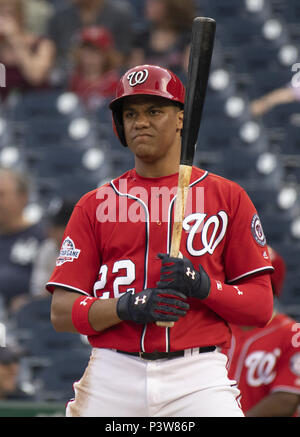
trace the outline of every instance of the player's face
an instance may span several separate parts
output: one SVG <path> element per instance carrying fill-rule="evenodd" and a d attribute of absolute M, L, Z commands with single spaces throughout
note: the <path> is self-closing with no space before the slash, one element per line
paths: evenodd
<path fill-rule="evenodd" d="M 180 153 L 180 142 L 182 125 L 183 113 L 179 108 L 165 99 L 155 96 L 147 96 L 141 95 L 139 96 L 131 96 L 126 98 L 123 105 L 123 123 L 126 140 L 129 148 L 134 154 L 136 158 L 148 163 L 154 163 L 159 160 L 172 156 L 172 150 L 176 156 Z"/>

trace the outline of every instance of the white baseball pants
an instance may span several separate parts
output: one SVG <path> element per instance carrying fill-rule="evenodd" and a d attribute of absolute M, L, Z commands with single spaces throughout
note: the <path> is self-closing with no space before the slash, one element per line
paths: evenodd
<path fill-rule="evenodd" d="M 94 348 L 88 365 L 81 379 L 74 384 L 75 398 L 67 404 L 66 417 L 234 417 L 244 417 L 237 400 L 240 393 L 234 381 L 228 379 L 226 367 L 227 357 L 217 350 L 213 352 L 197 353 L 193 350 L 186 351 L 185 356 L 169 360 L 163 359 L 152 361 L 147 361 L 138 357 L 122 354 L 112 350 Z"/>

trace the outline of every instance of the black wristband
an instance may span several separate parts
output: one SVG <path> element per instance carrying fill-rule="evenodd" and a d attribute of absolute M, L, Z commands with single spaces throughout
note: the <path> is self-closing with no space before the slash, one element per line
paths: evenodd
<path fill-rule="evenodd" d="M 128 312 L 129 307 L 128 302 L 129 299 L 131 294 L 130 292 L 126 292 L 125 294 L 121 295 L 117 302 L 116 310 L 118 317 L 122 320 L 128 320 L 130 316 L 129 315 L 129 310 Z"/>

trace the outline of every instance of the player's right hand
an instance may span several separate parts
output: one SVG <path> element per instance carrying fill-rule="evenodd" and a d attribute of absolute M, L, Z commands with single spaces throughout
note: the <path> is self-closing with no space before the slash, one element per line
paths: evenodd
<path fill-rule="evenodd" d="M 178 321 L 179 317 L 185 316 L 190 306 L 185 302 L 186 296 L 180 292 L 169 289 L 164 290 L 156 288 L 149 288 L 135 294 L 128 292 L 123 295 L 118 299 L 117 306 L 117 315 L 122 320 L 130 320 L 139 323 L 147 323 L 159 321 Z"/>

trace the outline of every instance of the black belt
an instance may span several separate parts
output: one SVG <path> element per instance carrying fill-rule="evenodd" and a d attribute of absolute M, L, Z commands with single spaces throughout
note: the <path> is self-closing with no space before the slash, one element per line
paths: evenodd
<path fill-rule="evenodd" d="M 116 352 L 125 354 L 142 358 L 146 360 L 168 359 L 172 359 L 178 357 L 182 357 L 185 355 L 185 351 L 183 350 L 171 352 L 155 352 L 151 353 L 141 352 L 129 352 L 118 350 L 116 350 Z M 217 348 L 214 346 L 204 346 L 206 347 L 194 348 L 192 349 L 193 353 L 198 353 L 211 352 L 215 350 Z"/>

